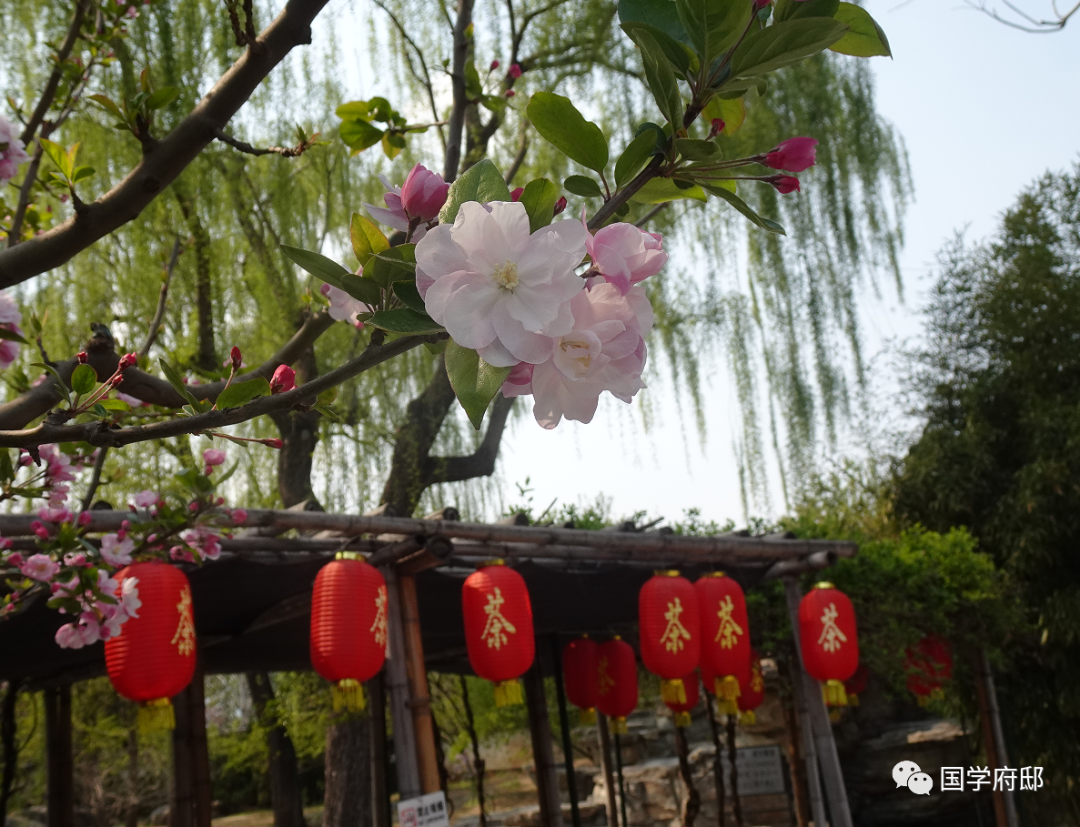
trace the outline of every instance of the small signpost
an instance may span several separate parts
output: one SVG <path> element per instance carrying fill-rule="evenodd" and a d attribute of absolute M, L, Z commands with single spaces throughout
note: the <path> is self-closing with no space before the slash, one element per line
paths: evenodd
<path fill-rule="evenodd" d="M 449 827 L 449 818 L 445 796 L 442 791 L 438 791 L 402 801 L 397 804 L 398 820 L 400 827 Z"/>

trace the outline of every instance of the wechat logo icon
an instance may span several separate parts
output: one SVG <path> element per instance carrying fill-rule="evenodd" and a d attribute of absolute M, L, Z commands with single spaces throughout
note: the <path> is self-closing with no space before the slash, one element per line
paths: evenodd
<path fill-rule="evenodd" d="M 933 779 L 929 774 L 922 772 L 918 764 L 911 761 L 904 760 L 897 763 L 892 770 L 892 775 L 897 787 L 906 787 L 912 792 L 918 795 L 929 795 L 933 787 Z"/>

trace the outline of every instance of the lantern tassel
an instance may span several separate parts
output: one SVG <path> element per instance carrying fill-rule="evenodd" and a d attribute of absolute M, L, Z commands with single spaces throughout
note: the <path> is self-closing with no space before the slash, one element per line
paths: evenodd
<path fill-rule="evenodd" d="M 365 699 L 362 684 L 354 679 L 343 679 L 332 686 L 332 704 L 334 712 L 362 712 L 365 708 Z"/>
<path fill-rule="evenodd" d="M 842 681 L 831 679 L 822 684 L 823 697 L 826 705 L 831 706 L 839 707 L 847 705 L 846 693 Z"/>
<path fill-rule="evenodd" d="M 840 708 L 832 708 L 829 713 L 829 718 L 830 722 L 835 723 L 839 723 L 842 719 L 842 712 Z"/>
<path fill-rule="evenodd" d="M 166 731 L 175 729 L 175 719 L 173 707 L 169 698 L 161 698 L 139 704 L 137 714 L 137 727 L 140 734 L 145 734 L 160 731 Z"/>
<path fill-rule="evenodd" d="M 610 719 L 610 726 L 612 734 L 624 735 L 628 733 L 626 718 L 621 716 Z"/>
<path fill-rule="evenodd" d="M 661 696 L 664 703 L 681 705 L 687 702 L 685 687 L 681 679 L 674 679 L 661 681 Z"/>
<path fill-rule="evenodd" d="M 716 696 L 726 701 L 735 701 L 740 697 L 741 693 L 740 686 L 737 678 L 733 675 L 728 675 L 722 678 L 718 677 L 715 680 L 714 688 Z"/>
<path fill-rule="evenodd" d="M 579 725 L 584 726 L 591 726 L 597 723 L 596 709 L 591 707 L 584 709 L 579 709 Z"/>
<path fill-rule="evenodd" d="M 859 707 L 859 696 L 856 694 L 848 694 L 847 698 L 849 706 L 854 707 Z"/>
<path fill-rule="evenodd" d="M 692 722 L 691 713 L 683 711 L 685 712 L 677 712 L 674 717 L 674 722 L 676 727 L 683 728 L 690 726 Z"/>
<path fill-rule="evenodd" d="M 739 723 L 744 726 L 751 726 L 756 725 L 757 721 L 756 715 L 753 710 L 748 710 L 740 713 L 739 719 Z"/>
<path fill-rule="evenodd" d="M 494 686 L 494 697 L 496 706 L 500 707 L 514 705 L 522 705 L 524 701 L 520 682 L 516 679 L 504 681 L 496 682 Z"/>

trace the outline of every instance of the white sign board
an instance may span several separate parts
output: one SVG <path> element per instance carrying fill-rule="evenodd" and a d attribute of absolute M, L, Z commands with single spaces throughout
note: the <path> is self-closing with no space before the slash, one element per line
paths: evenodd
<path fill-rule="evenodd" d="M 740 796 L 782 794 L 786 792 L 780 746 L 775 745 L 738 748 L 737 753 L 736 764 L 738 772 L 738 786 Z M 730 766 L 726 750 L 721 754 L 726 788 L 730 785 Z"/>
<path fill-rule="evenodd" d="M 445 796 L 442 790 L 415 798 L 401 801 L 397 804 L 398 819 L 400 827 L 449 827 L 449 819 Z"/>

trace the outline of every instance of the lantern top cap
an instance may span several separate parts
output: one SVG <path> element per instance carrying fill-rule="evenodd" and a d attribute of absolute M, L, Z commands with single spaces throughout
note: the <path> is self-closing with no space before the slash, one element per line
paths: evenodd
<path fill-rule="evenodd" d="M 364 560 L 364 556 L 360 552 L 350 551 L 340 551 L 335 554 L 335 560 Z"/>
<path fill-rule="evenodd" d="M 480 568 L 484 568 L 492 566 L 506 566 L 504 558 L 494 558 L 485 561 L 481 564 Z"/>
<path fill-rule="evenodd" d="M 717 578 L 715 579 L 723 578 L 727 576 L 725 572 L 721 571 L 705 572 L 701 576 L 702 579 L 709 578 Z"/>
<path fill-rule="evenodd" d="M 830 582 L 826 581 L 820 581 L 822 582 L 815 583 L 813 587 L 815 589 L 834 589 L 836 588 L 834 584 Z"/>
<path fill-rule="evenodd" d="M 622 640 L 621 636 L 619 635 L 614 635 L 613 638 L 613 640 Z"/>
<path fill-rule="evenodd" d="M 679 577 L 681 573 L 677 570 L 671 569 L 665 570 L 654 570 L 654 576 L 661 577 Z"/>

